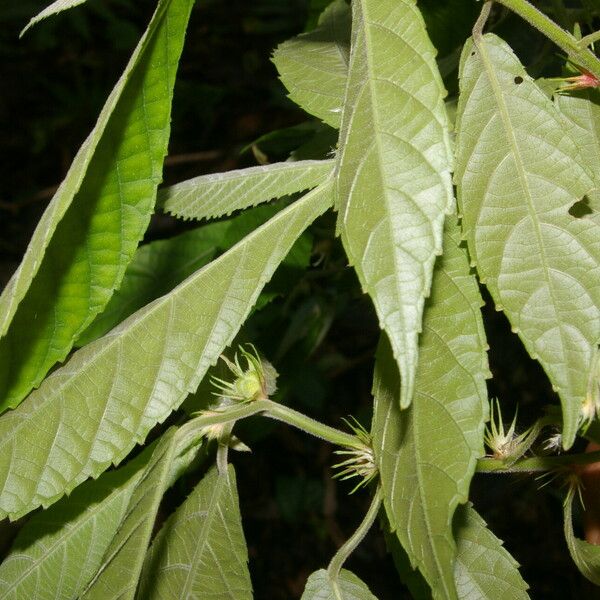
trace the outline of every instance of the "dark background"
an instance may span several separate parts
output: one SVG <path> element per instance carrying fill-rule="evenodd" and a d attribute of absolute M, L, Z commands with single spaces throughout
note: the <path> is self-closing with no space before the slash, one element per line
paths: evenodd
<path fill-rule="evenodd" d="M 47 2 L 0 0 L 0 286 L 4 285 L 19 262 L 37 222 L 119 76 L 153 11 L 153 0 L 90 0 L 83 6 L 44 21 L 18 40 L 19 31 Z M 199 0 L 193 12 L 176 85 L 170 150 L 165 169 L 165 182 L 171 183 L 205 173 L 257 164 L 251 150 L 241 150 L 266 133 L 305 122 L 309 117 L 288 100 L 268 57 L 278 43 L 302 31 L 328 2 L 304 0 Z M 348 497 L 351 485 L 331 481 L 331 465 L 337 461 L 330 446 L 285 427 L 257 421 L 244 424 L 238 434 L 253 448 L 253 454 L 234 455 L 256 599 L 300 598 L 308 574 L 326 565 L 337 547 L 350 535 L 367 508 L 368 494 L 361 490 Z M 340 419 L 352 413 L 368 428 L 370 416 L 373 358 L 379 332 L 371 305 L 360 289 L 333 234 L 333 216 L 328 214 L 313 229 L 316 248 L 324 248 L 329 260 L 327 278 L 306 276 L 294 285 L 294 301 L 276 300 L 268 310 L 256 312 L 246 330 L 268 357 L 272 357 L 282 331 L 295 331 L 294 343 L 275 365 L 280 373 L 280 399 L 330 424 L 343 427 Z M 474 504 L 520 564 L 533 598 L 593 598 L 597 593 L 572 566 L 563 538 L 560 489 L 549 485 L 539 492 L 536 480 L 503 476 L 476 476 L 472 487 Z M 488 306 L 484 308 L 493 376 L 489 393 L 508 407 L 519 405 L 519 421 L 524 427 L 535 419 L 544 403 L 557 402 L 540 367 L 529 358 L 501 315 Z M 430 33 L 443 58 L 454 56 L 468 34 L 480 5 L 472 0 L 420 1 Z M 410 597 L 398 578 L 377 526 L 346 565 L 366 581 L 380 600 Z M 517 18 L 498 10 L 494 16 L 494 28 L 512 44 L 534 76 L 560 74 L 560 54 Z M 153 220 L 146 240 L 168 237 L 190 226 L 158 214 Z M 596 2 L 570 3 L 564 11 L 560 2 L 548 2 L 547 10 L 566 25 L 584 4 L 594 12 Z M 164 515 L 182 501 L 194 481 L 194 474 L 171 490 L 165 500 Z M 281 142 L 259 145 L 274 160 L 285 158 L 286 147 Z M 450 68 L 445 82 L 451 95 L 457 90 L 455 69 Z"/>

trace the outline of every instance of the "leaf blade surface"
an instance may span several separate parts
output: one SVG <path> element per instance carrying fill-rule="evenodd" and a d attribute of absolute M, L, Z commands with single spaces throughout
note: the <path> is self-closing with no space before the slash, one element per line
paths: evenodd
<path fill-rule="evenodd" d="M 333 160 L 307 160 L 292 162 L 282 162 L 219 173 L 200 176 L 164 189 L 159 192 L 159 199 L 165 211 L 175 216 L 192 219 L 207 219 L 230 214 L 235 210 L 244 209 L 285 195 L 303 191 L 319 184 L 330 174 L 333 168 Z"/>
<path fill-rule="evenodd" d="M 560 396 L 563 409 L 563 441 L 565 448 L 570 447 L 576 435 L 582 406 L 586 400 L 594 372 L 600 329 L 600 223 L 571 216 L 567 210 L 593 187 L 567 123 L 551 102 L 529 77 L 507 43 L 488 33 L 478 45 L 466 44 L 461 64 L 461 93 L 458 112 L 457 165 L 456 179 L 465 232 L 471 255 L 481 278 L 490 291 L 498 308 L 504 311 L 532 357 L 539 360 Z"/>
<path fill-rule="evenodd" d="M 184 427 L 178 430 L 173 427 L 161 436 L 141 476 L 137 481 L 115 535 L 106 549 L 97 574 L 81 596 L 81 600 L 132 600 L 135 595 L 145 556 L 150 540 L 160 503 L 164 494 L 193 459 L 198 443 L 187 438 Z M 187 443 L 182 448 L 182 439 Z"/>
<path fill-rule="evenodd" d="M 71 495 L 48 509 L 33 516 L 20 531 L 8 555 L 0 566 L 0 597 L 4 600 L 18 600 L 24 598 L 35 598 L 39 600 L 52 600 L 78 597 L 100 566 L 103 554 L 117 530 L 136 485 L 152 452 L 150 447 L 119 470 L 104 474 L 96 481 L 86 482 Z"/>
<path fill-rule="evenodd" d="M 153 542 L 145 561 L 141 587 L 137 596 L 141 599 L 154 600 L 178 598 L 249 600 L 253 597 L 248 564 L 248 557 L 241 520 L 234 467 L 229 464 L 227 473 L 219 474 L 217 468 L 213 466 L 174 515 L 169 518 Z"/>
<path fill-rule="evenodd" d="M 170 293 L 137 312 L 106 336 L 78 351 L 65 366 L 55 372 L 20 407 L 0 417 L 0 515 L 15 518 L 40 505 L 47 506 L 89 477 L 96 477 L 111 464 L 120 462 L 136 443 L 142 442 L 151 428 L 166 418 L 197 386 L 208 368 L 232 340 L 250 311 L 262 288 L 305 228 L 331 205 L 332 183 L 325 183 L 282 211 L 223 255 L 187 279 Z"/>
<path fill-rule="evenodd" d="M 454 572 L 458 595 L 461 600 L 494 600 L 498 598 L 509 598 L 516 600 L 526 600 L 530 597 L 527 593 L 528 586 L 518 571 L 518 564 L 503 546 L 501 541 L 488 529 L 485 522 L 469 504 L 459 507 L 455 520 L 455 532 L 457 543 L 457 554 Z"/>
<path fill-rule="evenodd" d="M 420 346 L 421 359 L 417 371 L 414 402 L 409 409 L 400 410 L 396 398 L 399 383 L 397 370 L 388 343 L 381 343 L 378 351 L 374 387 L 375 405 L 372 433 L 384 497 L 384 504 L 390 525 L 406 551 L 413 567 L 419 568 L 437 598 L 456 598 L 453 571 L 456 549 L 452 531 L 452 519 L 456 507 L 467 500 L 470 480 L 474 472 L 477 458 L 483 455 L 483 433 L 488 407 L 485 379 L 488 375 L 485 337 L 480 310 L 482 302 L 475 278 L 470 272 L 466 252 L 458 246 L 459 230 L 455 217 L 449 217 L 445 229 L 444 254 L 439 258 L 434 271 L 431 295 L 426 304 Z"/>
<path fill-rule="evenodd" d="M 339 213 L 338 227 L 350 264 L 354 266 L 363 288 L 372 298 L 381 326 L 388 334 L 402 377 L 400 397 L 401 406 L 406 407 L 411 403 L 418 355 L 418 335 L 420 331 L 424 299 L 428 295 L 435 256 L 440 253 L 444 215 L 454 207 L 450 175 L 451 157 L 447 118 L 443 101 L 445 92 L 435 61 L 435 50 L 428 38 L 423 20 L 413 0 L 361 0 L 353 3 L 353 32 L 352 49 L 338 154 L 336 204 Z"/>
<path fill-rule="evenodd" d="M 150 24 L 122 77 L 108 99 L 96 126 L 81 148 L 64 180 L 37 227 L 21 265 L 5 289 L 0 300 L 1 329 L 4 335 L 0 339 L 0 410 L 15 406 L 37 385 L 56 362 L 64 360 L 75 340 L 104 307 L 119 284 L 150 219 L 162 173 L 162 163 L 167 151 L 171 104 L 175 76 L 193 0 L 165 0 L 160 3 Z"/>
<path fill-rule="evenodd" d="M 309 575 L 301 600 L 377 600 L 363 581 L 351 572 L 345 569 L 341 570 L 336 580 L 332 580 L 327 570 L 321 569 Z"/>
<path fill-rule="evenodd" d="M 289 91 L 289 97 L 305 110 L 335 128 L 339 128 L 341 124 L 341 115 L 349 63 L 351 20 L 351 11 L 344 0 L 335 0 L 321 14 L 316 28 L 284 42 L 277 47 L 272 58 L 283 83 Z"/>

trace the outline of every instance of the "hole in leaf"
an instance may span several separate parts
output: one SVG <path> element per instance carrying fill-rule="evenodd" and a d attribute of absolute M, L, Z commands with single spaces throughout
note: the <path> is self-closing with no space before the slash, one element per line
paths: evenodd
<path fill-rule="evenodd" d="M 568 211 L 570 215 L 576 218 L 582 218 L 588 215 L 594 213 L 590 205 L 589 197 L 585 196 L 582 199 L 576 202 L 570 207 Z"/>
<path fill-rule="evenodd" d="M 522 76 L 516 76 L 514 79 L 514 83 L 518 85 L 519 84 L 520 84 L 524 81 Z"/>
<path fill-rule="evenodd" d="M 473 50 L 470 54 L 470 56 L 474 56 L 476 52 Z"/>

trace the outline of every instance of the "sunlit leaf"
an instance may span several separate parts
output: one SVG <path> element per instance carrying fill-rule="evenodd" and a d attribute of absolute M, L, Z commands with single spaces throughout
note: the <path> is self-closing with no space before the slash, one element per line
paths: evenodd
<path fill-rule="evenodd" d="M 600 335 L 600 224 L 591 219 L 573 217 L 568 210 L 593 187 L 566 122 L 549 99 L 533 82 L 507 44 L 494 35 L 486 35 L 477 47 L 471 42 L 465 46 L 461 67 L 461 95 L 458 108 L 457 169 L 456 176 L 465 232 L 472 258 L 482 280 L 490 291 L 498 308 L 504 311 L 532 357 L 539 360 L 561 398 L 563 409 L 563 444 L 567 449 L 573 442 L 594 369 L 594 358 Z"/>
<path fill-rule="evenodd" d="M 161 437 L 130 498 L 118 529 L 105 553 L 96 576 L 81 596 L 82 600 L 129 600 L 134 598 L 142 568 L 145 554 L 149 544 L 162 496 L 189 464 L 195 455 L 196 445 L 188 438 L 185 426 L 179 430 L 172 428 Z"/>
<path fill-rule="evenodd" d="M 514 600 L 525 600 L 529 597 L 526 591 L 528 587 L 518 571 L 518 564 L 502 545 L 501 541 L 488 529 L 485 522 L 469 504 L 457 509 L 454 525 L 457 553 L 454 571 L 458 597 L 462 600 L 497 600 L 503 598 Z"/>
<path fill-rule="evenodd" d="M 250 207 L 289 194 L 303 191 L 318 185 L 332 172 L 334 160 L 312 160 L 293 162 L 284 162 L 201 176 L 161 190 L 159 197 L 165 211 L 179 217 L 194 219 L 211 218 L 230 214 L 236 210 Z"/>
<path fill-rule="evenodd" d="M 52 365 L 66 357 L 76 339 L 104 307 L 119 284 L 149 221 L 162 173 L 162 165 L 167 149 L 173 87 L 187 23 L 193 0 L 163 0 L 159 5 L 150 25 L 119 82 L 113 90 L 93 130 L 75 158 L 67 175 L 39 223 L 20 266 L 0 297 L 0 332 L 5 335 L 0 340 L 0 409 L 16 406 L 32 388 L 38 385 Z"/>
<path fill-rule="evenodd" d="M 485 379 L 488 375 L 485 338 L 480 310 L 482 302 L 475 278 L 470 272 L 465 249 L 458 247 L 459 231 L 455 217 L 449 217 L 445 228 L 444 253 L 436 262 L 430 299 L 426 302 L 420 346 L 420 359 L 415 382 L 415 398 L 410 408 L 401 411 L 396 400 L 399 386 L 397 367 L 386 339 L 378 350 L 374 385 L 375 409 L 372 430 L 384 496 L 384 504 L 390 525 L 406 551 L 413 567 L 418 567 L 431 587 L 435 598 L 456 598 L 453 572 L 456 549 L 452 531 L 452 518 L 457 505 L 467 500 L 470 480 L 474 472 L 477 458 L 483 455 L 483 431 L 488 407 Z"/>
<path fill-rule="evenodd" d="M 572 514 L 573 502 L 576 495 L 572 490 L 567 496 L 564 505 L 564 533 L 568 548 L 572 558 L 580 572 L 589 580 L 595 584 L 600 586 L 600 546 L 589 543 L 576 537 L 573 528 L 573 516 Z"/>
<path fill-rule="evenodd" d="M 49 505 L 89 477 L 96 477 L 112 463 L 119 463 L 136 443 L 142 442 L 151 428 L 163 420 L 196 388 L 208 368 L 232 340 L 249 313 L 261 290 L 304 229 L 332 203 L 332 183 L 326 182 L 278 214 L 220 257 L 188 278 L 171 292 L 136 313 L 109 334 L 76 352 L 67 364 L 55 372 L 15 410 L 0 417 L 0 517 L 17 517 L 41 505 Z"/>
<path fill-rule="evenodd" d="M 325 569 L 320 569 L 309 576 L 301 600 L 377 600 L 375 596 L 371 593 L 366 584 L 350 571 L 342 569 L 337 577 L 334 581 Z"/>
<path fill-rule="evenodd" d="M 153 447 L 148 447 L 135 459 L 118 470 L 103 474 L 98 480 L 84 483 L 69 497 L 63 499 L 45 511 L 38 512 L 21 529 L 8 555 L 0 566 L 0 597 L 4 600 L 19 600 L 24 599 L 47 600 L 78 597 L 100 567 L 104 553 L 117 531 L 136 485 L 142 476 L 146 464 L 152 455 Z"/>
<path fill-rule="evenodd" d="M 336 204 L 339 211 L 338 227 L 349 261 L 355 268 L 363 288 L 372 298 L 382 327 L 388 335 L 401 373 L 401 405 L 406 408 L 412 400 L 418 355 L 418 342 L 424 299 L 428 295 L 435 256 L 441 252 L 443 217 L 453 206 L 450 172 L 450 149 L 447 119 L 443 100 L 445 93 L 435 61 L 435 50 L 428 39 L 423 20 L 413 0 L 358 0 L 353 3 L 353 37 L 349 76 L 341 129 Z"/>
<path fill-rule="evenodd" d="M 142 600 L 181 598 L 248 600 L 252 598 L 252 588 L 247 564 L 248 558 L 239 509 L 234 468 L 230 464 L 227 473 L 220 475 L 216 467 L 212 467 L 183 504 L 167 521 L 155 539 L 146 558 L 138 598 Z"/>
<path fill-rule="evenodd" d="M 284 42 L 278 46 L 273 55 L 273 60 L 283 83 L 289 91 L 290 98 L 305 110 L 321 119 L 332 127 L 339 128 L 341 123 L 341 116 L 347 77 L 350 48 L 351 12 L 347 3 L 343 0 L 335 0 L 323 12 L 315 29 Z"/>

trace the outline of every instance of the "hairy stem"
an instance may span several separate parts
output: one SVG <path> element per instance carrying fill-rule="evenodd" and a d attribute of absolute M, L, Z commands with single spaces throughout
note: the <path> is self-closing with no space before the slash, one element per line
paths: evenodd
<path fill-rule="evenodd" d="M 359 440 L 357 436 L 336 429 L 321 423 L 303 414 L 288 407 L 266 400 L 270 404 L 264 414 L 268 417 L 284 422 L 314 436 L 322 439 L 336 445 L 345 446 L 358 449 L 364 448 L 365 444 Z"/>
<path fill-rule="evenodd" d="M 270 400 L 259 400 L 241 405 L 241 406 L 207 414 L 201 414 L 183 426 L 189 433 L 190 438 L 197 436 L 199 431 L 208 426 L 229 423 L 233 423 L 238 420 L 258 414 L 262 414 L 267 417 L 278 420 L 336 445 L 359 449 L 363 449 L 365 445 L 357 436 L 347 433 L 326 425 L 288 407 L 281 405 Z"/>
<path fill-rule="evenodd" d="M 332 581 L 336 582 L 343 565 L 348 558 L 364 538 L 373 524 L 376 518 L 382 503 L 382 496 L 381 487 L 378 486 L 371 502 L 371 504 L 363 520 L 354 533 L 338 550 L 332 559 L 327 570 Z"/>
<path fill-rule="evenodd" d="M 584 46 L 571 34 L 563 29 L 543 13 L 533 6 L 526 0 L 496 0 L 501 4 L 505 6 L 526 20 L 548 38 L 563 50 L 573 62 L 584 68 L 600 79 L 600 60 L 597 56 Z"/>
<path fill-rule="evenodd" d="M 503 460 L 488 458 L 479 459 L 477 462 L 476 472 L 481 473 L 535 473 L 551 471 L 558 468 L 600 462 L 600 451 L 586 453 L 557 456 L 549 456 L 531 457 L 519 460 L 509 465 Z"/>

